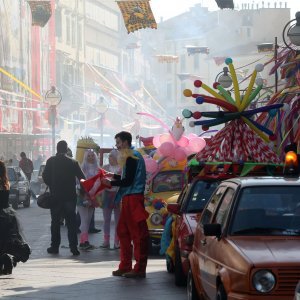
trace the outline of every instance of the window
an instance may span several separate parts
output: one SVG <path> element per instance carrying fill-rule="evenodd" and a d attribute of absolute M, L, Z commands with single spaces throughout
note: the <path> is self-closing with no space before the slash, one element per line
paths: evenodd
<path fill-rule="evenodd" d="M 71 40 L 71 30 L 70 19 L 68 15 L 66 18 L 66 43 L 69 44 L 70 44 Z"/>
<path fill-rule="evenodd" d="M 218 210 L 216 217 L 216 223 L 218 223 L 222 225 L 222 227 L 223 229 L 228 215 L 228 214 L 233 198 L 235 192 L 232 188 L 228 188 L 222 200 L 222 202 Z"/>
<path fill-rule="evenodd" d="M 177 191 L 182 189 L 183 183 L 183 173 L 180 171 L 167 171 L 157 174 L 153 180 L 152 185 L 152 192 L 155 193 L 164 192 Z"/>
<path fill-rule="evenodd" d="M 194 68 L 195 70 L 199 70 L 200 68 L 200 56 L 198 55 L 194 55 Z"/>
<path fill-rule="evenodd" d="M 209 203 L 203 213 L 200 221 L 201 225 L 209 223 L 214 212 L 226 188 L 225 186 L 222 186 L 218 188 L 212 196 Z"/>
<path fill-rule="evenodd" d="M 72 46 L 75 47 L 76 45 L 76 25 L 75 20 L 76 19 L 72 18 L 72 26 L 71 30 L 72 34 Z"/>
<path fill-rule="evenodd" d="M 193 191 L 192 192 L 187 202 L 187 205 L 186 212 L 190 213 L 194 212 L 198 212 L 205 207 L 205 206 L 207 202 L 210 198 L 212 194 L 218 186 L 218 182 L 213 182 L 198 180 L 194 185 Z"/>
<path fill-rule="evenodd" d="M 181 55 L 180 58 L 180 68 L 181 72 L 185 72 L 186 68 L 186 57 L 185 55 Z"/>
<path fill-rule="evenodd" d="M 78 45 L 79 49 L 83 49 L 83 41 L 82 43 L 83 39 L 83 32 L 82 28 L 83 28 L 82 24 L 79 24 L 78 27 Z"/>

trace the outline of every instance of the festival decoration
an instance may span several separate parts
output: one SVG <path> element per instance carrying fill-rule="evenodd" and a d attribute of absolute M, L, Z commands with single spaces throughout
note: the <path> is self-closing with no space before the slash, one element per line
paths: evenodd
<path fill-rule="evenodd" d="M 46 25 L 50 18 L 52 13 L 51 8 L 51 1 L 27 1 L 30 7 L 32 15 L 32 26 L 38 26 L 43 27 Z"/>
<path fill-rule="evenodd" d="M 144 157 L 145 161 L 146 167 L 147 172 L 152 173 L 158 172 L 160 168 L 162 162 L 166 160 L 172 166 L 176 166 L 180 162 L 185 161 L 189 155 L 197 153 L 203 149 L 206 145 L 206 141 L 201 137 L 199 137 L 195 134 L 184 135 L 184 128 L 182 124 L 182 120 L 177 117 L 171 129 L 163 122 L 161 120 L 150 114 L 144 113 L 138 113 L 139 115 L 143 115 L 148 116 L 159 122 L 163 127 L 169 131 L 166 133 L 160 134 L 153 137 L 153 144 L 157 151 L 155 158 L 148 157 Z"/>
<path fill-rule="evenodd" d="M 155 55 L 155 56 L 158 60 L 159 63 L 171 63 L 176 62 L 174 63 L 179 63 L 179 56 L 173 55 Z"/>
<path fill-rule="evenodd" d="M 157 29 L 157 25 L 148 0 L 144 0 L 140 1 L 116 1 L 119 7 L 123 16 L 124 22 L 127 29 L 128 33 L 133 32 L 140 29 L 149 27 L 153 29 Z"/>
<path fill-rule="evenodd" d="M 239 85 L 231 57 L 224 61 L 228 65 L 234 88 L 234 95 L 232 95 L 217 82 L 213 84 L 214 90 L 199 80 L 194 81 L 194 86 L 198 88 L 202 88 L 213 96 L 209 96 L 202 94 L 194 94 L 188 89 L 184 90 L 183 94 L 187 97 L 192 97 L 196 99 L 196 103 L 200 104 L 207 103 L 215 104 L 225 111 L 201 112 L 197 111 L 195 112 L 185 109 L 182 113 L 185 118 L 189 118 L 193 117 L 197 121 L 191 121 L 190 126 L 202 125 L 203 131 L 207 130 L 212 126 L 223 124 L 228 124 L 212 138 L 202 152 L 197 155 L 198 161 L 234 161 L 279 162 L 279 158 L 270 148 L 267 143 L 276 139 L 275 134 L 265 126 L 254 120 L 254 116 L 258 113 L 267 112 L 276 116 L 283 105 L 279 104 L 270 105 L 250 110 L 246 110 L 262 88 L 264 84 L 260 78 L 255 81 L 258 72 L 263 71 L 263 65 L 257 64 L 252 74 L 248 88 L 243 96 L 240 95 Z M 203 117 L 209 118 L 207 120 L 198 120 Z M 257 87 L 253 88 L 256 81 Z M 218 90 L 218 94 L 214 89 Z"/>

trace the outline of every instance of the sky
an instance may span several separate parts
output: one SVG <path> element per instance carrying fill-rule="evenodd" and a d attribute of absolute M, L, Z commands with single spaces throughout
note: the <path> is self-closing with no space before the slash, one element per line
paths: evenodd
<path fill-rule="evenodd" d="M 150 3 L 153 13 L 157 22 L 161 21 L 160 20 L 162 16 L 164 20 L 169 18 L 185 12 L 190 10 L 188 9 L 196 4 L 199 3 L 204 7 L 208 7 L 210 11 L 219 10 L 215 0 L 151 0 Z M 274 7 L 274 2 L 277 2 L 277 6 L 279 7 L 279 2 L 283 3 L 287 2 L 287 7 L 291 9 L 291 19 L 295 19 L 295 13 L 300 10 L 300 0 L 264 0 L 265 6 L 266 8 L 267 3 L 270 2 L 270 7 Z M 254 4 L 259 3 L 260 8 L 263 0 L 234 0 L 235 6 L 239 5 L 241 8 L 241 4 L 244 3 Z"/>

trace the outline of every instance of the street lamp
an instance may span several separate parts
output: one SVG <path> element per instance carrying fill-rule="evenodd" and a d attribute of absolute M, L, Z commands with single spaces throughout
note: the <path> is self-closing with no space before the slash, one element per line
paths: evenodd
<path fill-rule="evenodd" d="M 224 67 L 222 72 L 218 73 L 215 79 L 215 82 L 218 82 L 223 88 L 227 88 L 231 87 L 231 86 L 233 82 L 231 77 L 228 73 L 229 71 L 227 67 Z"/>
<path fill-rule="evenodd" d="M 294 19 L 288 22 L 285 26 L 282 33 L 283 37 L 284 44 L 290 49 L 294 50 L 299 51 L 300 43 L 300 12 L 297 12 Z M 287 37 L 289 38 L 291 43 L 287 43 L 286 38 Z M 291 23 L 295 23 L 294 22 L 296 21 L 295 25 Z"/>
<path fill-rule="evenodd" d="M 49 124 L 51 125 L 52 131 L 52 153 L 54 156 L 55 152 L 55 139 L 56 113 L 56 108 L 60 103 L 62 99 L 62 96 L 60 92 L 53 86 L 52 85 L 51 89 L 46 92 L 45 97 L 45 102 L 49 104 Z"/>

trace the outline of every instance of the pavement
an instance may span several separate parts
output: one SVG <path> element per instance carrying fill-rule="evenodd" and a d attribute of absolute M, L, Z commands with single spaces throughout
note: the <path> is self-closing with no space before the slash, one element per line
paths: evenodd
<path fill-rule="evenodd" d="M 50 211 L 38 207 L 33 199 L 30 208 L 24 208 L 20 206 L 17 212 L 25 238 L 29 243 L 32 249 L 32 253 L 29 260 L 25 263 L 19 263 L 11 275 L 0 276 L 0 299 L 9 299 L 98 299 L 113 300 L 120 299 L 125 300 L 154 299 L 173 300 L 186 299 L 186 289 L 174 286 L 174 275 L 167 273 L 163 257 L 155 255 L 149 257 L 147 271 L 147 277 L 143 279 L 131 279 L 111 276 L 112 271 L 117 269 L 119 261 L 119 250 L 100 249 L 103 239 L 103 233 L 90 234 L 90 241 L 96 248 L 88 251 L 81 251 L 81 255 L 77 257 L 72 256 L 67 246 L 67 231 L 65 226 L 61 226 L 62 242 L 59 255 L 49 255 L 46 250 L 50 242 Z M 102 228 L 102 210 L 96 208 L 96 227 Z M 115 229 L 112 225 L 111 232 Z"/>

